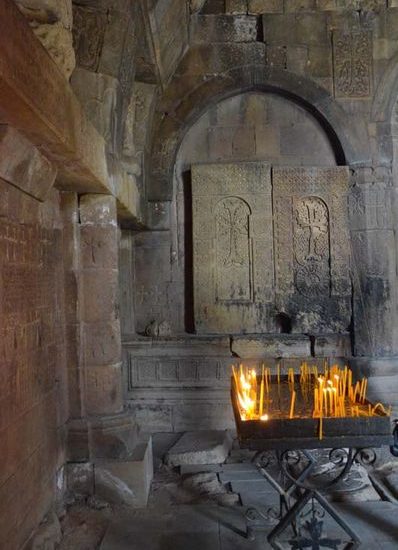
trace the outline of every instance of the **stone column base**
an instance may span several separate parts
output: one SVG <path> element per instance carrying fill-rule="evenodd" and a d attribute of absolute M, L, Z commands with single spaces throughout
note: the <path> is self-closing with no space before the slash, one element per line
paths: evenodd
<path fill-rule="evenodd" d="M 68 445 L 68 461 L 76 462 L 89 461 L 100 459 L 128 459 L 133 452 L 138 440 L 139 430 L 137 425 L 130 413 L 125 412 L 120 414 L 104 416 L 81 418 L 83 419 L 71 419 L 68 424 L 68 435 L 67 439 Z"/>

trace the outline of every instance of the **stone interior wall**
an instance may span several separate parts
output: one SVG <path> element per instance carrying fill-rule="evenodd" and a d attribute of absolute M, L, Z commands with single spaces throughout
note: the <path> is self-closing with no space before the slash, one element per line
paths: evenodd
<path fill-rule="evenodd" d="M 0 452 L 1 456 L 0 483 L 0 548 L 19 549 L 47 511 L 57 494 L 61 497 L 64 486 L 63 467 L 65 460 L 66 421 L 69 415 L 67 395 L 67 350 L 66 346 L 63 253 L 63 226 L 60 208 L 60 193 L 53 189 L 45 202 L 41 202 L 0 178 L 0 248 L 1 300 L 0 304 L 1 348 Z M 19 185 L 23 185 L 24 174 L 20 173 Z"/>
<path fill-rule="evenodd" d="M 131 308 L 135 312 L 123 326 L 128 404 L 145 423 L 157 418 L 156 414 L 166 406 L 167 426 L 184 426 L 182 418 L 197 406 L 208 412 L 207 423 L 223 416 L 216 408 L 222 394 L 228 407 L 227 393 L 216 394 L 224 362 L 230 360 L 233 342 L 226 342 L 219 360 L 213 360 L 202 345 L 204 357 L 195 356 L 193 339 L 185 333 L 193 333 L 191 244 L 188 239 L 192 220 L 188 216 L 190 202 L 187 193 L 192 163 L 256 160 L 265 160 L 280 165 L 326 166 L 347 165 L 350 170 L 347 208 L 350 236 L 349 248 L 352 260 L 349 277 L 352 282 L 352 341 L 343 333 L 341 341 L 326 338 L 323 346 L 311 345 L 311 355 L 353 355 L 352 362 L 362 373 L 372 374 L 378 396 L 394 401 L 398 397 L 389 390 L 396 380 L 397 326 L 395 218 L 393 214 L 394 192 L 393 146 L 390 123 L 396 88 L 396 58 L 398 50 L 398 8 L 394 1 L 360 2 L 303 2 L 275 0 L 191 1 L 189 47 L 164 90 L 156 97 L 153 122 L 149 136 L 151 145 L 146 182 L 148 232 L 132 235 L 136 246 L 128 258 L 135 266 Z M 270 347 L 262 351 L 269 361 L 283 351 Z M 301 344 L 297 342 L 290 349 L 290 355 L 299 354 Z M 240 356 L 250 361 L 249 345 Z M 151 355 L 144 361 L 140 349 Z"/>

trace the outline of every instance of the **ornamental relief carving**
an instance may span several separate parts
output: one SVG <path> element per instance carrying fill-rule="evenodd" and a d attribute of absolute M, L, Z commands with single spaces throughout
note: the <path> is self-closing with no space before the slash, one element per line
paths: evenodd
<path fill-rule="evenodd" d="M 354 98 L 369 97 L 371 93 L 372 55 L 372 50 L 371 33 L 362 31 L 347 34 L 340 32 L 335 32 L 333 36 L 334 83 L 335 91 L 335 97 L 342 98 Z"/>
<path fill-rule="evenodd" d="M 351 278 L 347 199 L 349 172 L 345 167 L 318 168 L 290 167 L 274 167 L 272 172 L 265 163 L 223 163 L 193 166 L 192 188 L 194 299 L 195 325 L 197 332 L 212 333 L 273 332 L 277 331 L 276 312 L 282 312 L 292 319 L 293 332 L 332 331 L 345 331 L 351 319 Z"/>
<path fill-rule="evenodd" d="M 295 286 L 298 292 L 308 297 L 319 296 L 328 296 L 330 292 L 330 256 L 329 233 L 329 215 L 327 206 L 322 200 L 316 197 L 306 197 L 296 201 L 293 214 L 294 224 L 294 236 Z"/>
<path fill-rule="evenodd" d="M 232 301 L 248 301 L 252 300 L 251 269 L 251 258 L 249 228 L 250 208 L 245 201 L 237 197 L 227 197 L 218 202 L 215 212 L 216 234 L 216 260 L 217 282 L 217 300 Z"/>

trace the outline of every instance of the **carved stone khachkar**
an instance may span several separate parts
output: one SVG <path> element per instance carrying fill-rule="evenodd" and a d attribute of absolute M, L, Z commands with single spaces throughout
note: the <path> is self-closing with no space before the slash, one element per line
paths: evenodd
<path fill-rule="evenodd" d="M 350 33 L 344 33 L 336 31 L 333 36 L 334 85 L 335 97 L 340 98 L 358 98 L 370 96 L 371 92 L 372 58 L 372 47 L 371 34 L 365 31 Z"/>
<path fill-rule="evenodd" d="M 303 168 L 287 167 L 273 169 L 273 187 L 274 209 L 276 282 L 276 300 L 278 309 L 292 318 L 293 332 L 329 332 L 346 330 L 350 322 L 351 311 L 350 244 L 348 228 L 347 196 L 349 175 L 347 167 L 329 168 Z"/>
<path fill-rule="evenodd" d="M 272 212 L 270 168 L 265 162 L 233 164 L 205 164 L 192 166 L 193 238 L 194 266 L 194 302 L 196 331 L 200 333 L 232 333 L 272 331 L 270 309 L 272 303 L 273 267 Z"/>

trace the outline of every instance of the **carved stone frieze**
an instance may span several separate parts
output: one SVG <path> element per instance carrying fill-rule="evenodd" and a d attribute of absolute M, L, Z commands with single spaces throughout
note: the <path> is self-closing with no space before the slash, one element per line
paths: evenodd
<path fill-rule="evenodd" d="M 252 332 L 269 331 L 273 329 L 269 311 L 272 301 L 273 275 L 272 214 L 270 166 L 260 162 L 256 163 L 217 164 L 193 165 L 192 170 L 192 187 L 194 298 L 195 324 L 197 332 L 205 333 Z"/>
<path fill-rule="evenodd" d="M 372 59 L 372 46 L 371 33 L 367 31 L 363 31 L 348 33 L 336 31 L 333 36 L 334 83 L 335 97 L 340 98 L 356 98 L 369 97 L 371 93 Z"/>

